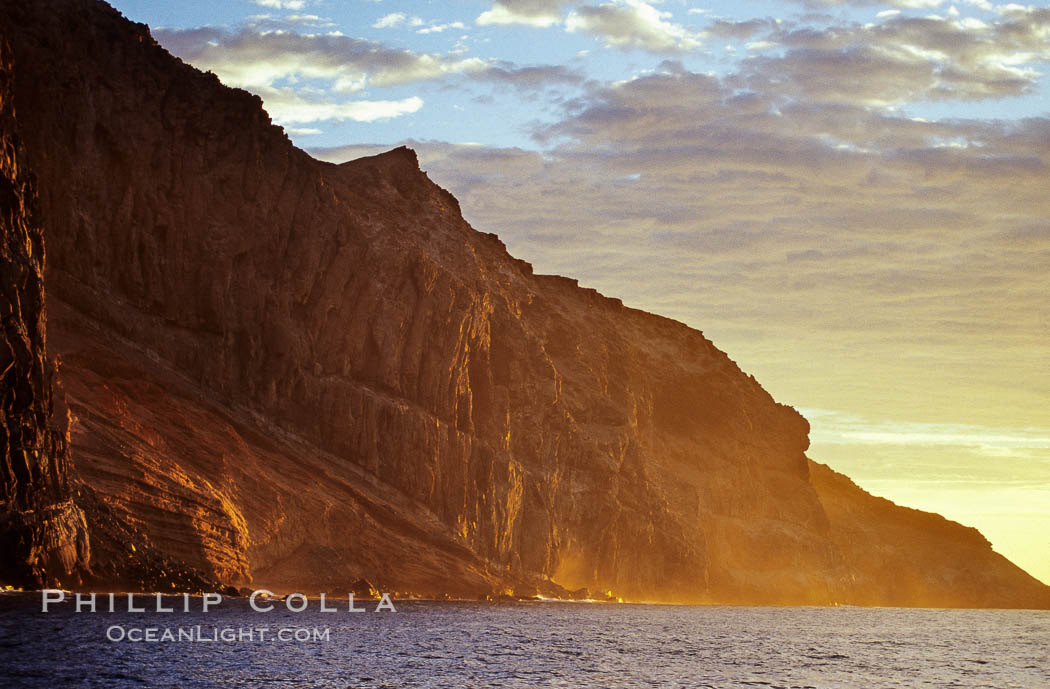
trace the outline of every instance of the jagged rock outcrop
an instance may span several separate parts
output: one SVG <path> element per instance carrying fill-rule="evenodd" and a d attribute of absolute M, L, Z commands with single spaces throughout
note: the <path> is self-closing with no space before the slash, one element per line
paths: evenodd
<path fill-rule="evenodd" d="M 494 236 L 476 232 L 464 221 L 454 198 L 429 180 L 407 148 L 337 166 L 317 161 L 291 145 L 254 96 L 228 87 L 171 57 L 139 26 L 95 0 L 0 1 L 16 45 L 15 95 L 29 159 L 40 180 L 50 251 L 47 285 L 52 303 L 52 342 L 63 358 L 62 377 L 74 415 L 73 451 L 79 473 L 161 551 L 227 583 L 328 590 L 365 578 L 383 589 L 473 595 L 505 589 L 544 592 L 586 588 L 632 599 L 782 603 L 905 601 L 876 594 L 883 576 L 861 547 L 851 549 L 852 505 L 869 499 L 861 491 L 810 476 L 807 421 L 768 394 L 700 333 L 676 322 L 626 307 L 562 277 L 536 275 Z M 1022 595 L 981 599 L 990 604 L 1039 604 L 1047 591 L 1004 560 L 985 560 Z M 957 557 L 992 551 L 967 536 L 932 568 L 958 568 Z M 906 526 L 923 533 L 927 522 L 916 518 Z M 839 502 L 828 511 L 824 488 Z"/>
<path fill-rule="evenodd" d="M 59 395 L 53 394 L 54 367 L 48 359 L 45 345 L 44 248 L 34 183 L 25 165 L 17 135 L 11 90 L 11 50 L 0 35 L 0 320 L 0 496 L 0 583 L 33 586 L 79 584 L 88 567 L 90 552 L 84 515 L 70 497 L 68 447 L 68 413 Z"/>

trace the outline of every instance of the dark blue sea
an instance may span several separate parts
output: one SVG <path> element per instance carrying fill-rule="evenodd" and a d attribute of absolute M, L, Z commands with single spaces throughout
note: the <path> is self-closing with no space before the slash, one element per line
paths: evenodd
<path fill-rule="evenodd" d="M 75 613 L 69 603 L 41 612 L 40 594 L 0 594 L 0 686 L 4 688 L 102 687 L 106 688 L 309 687 L 346 689 L 420 687 L 603 687 L 786 687 L 843 688 L 958 687 L 1050 689 L 1050 611 L 705 607 L 547 602 L 485 603 L 394 601 L 397 612 L 350 613 L 343 598 L 336 613 L 319 612 L 315 600 L 305 612 L 293 613 L 280 606 L 268 613 L 253 612 L 245 599 L 226 600 L 218 608 L 202 614 L 199 599 L 191 599 L 191 612 L 181 612 L 183 599 L 164 599 L 179 612 L 157 613 L 152 599 L 142 596 L 135 601 L 150 605 L 148 613 L 127 613 L 124 598 L 117 598 L 117 613 L 101 612 L 108 604 L 100 599 L 97 613 Z"/>

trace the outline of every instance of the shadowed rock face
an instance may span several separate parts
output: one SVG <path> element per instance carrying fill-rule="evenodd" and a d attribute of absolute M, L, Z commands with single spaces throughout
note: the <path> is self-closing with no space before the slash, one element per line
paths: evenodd
<path fill-rule="evenodd" d="M 15 94 L 30 161 L 39 177 L 50 251 L 47 284 L 52 301 L 51 342 L 64 358 L 62 376 L 74 415 L 73 450 L 79 475 L 162 552 L 224 582 L 327 591 L 365 577 L 383 589 L 468 595 L 506 588 L 545 592 L 585 587 L 633 599 L 740 602 L 924 602 L 896 597 L 863 545 L 852 542 L 853 501 L 872 499 L 854 486 L 811 479 L 806 420 L 771 397 L 700 333 L 674 321 L 628 308 L 562 277 L 535 275 L 493 236 L 476 232 L 462 219 L 456 199 L 430 181 L 407 148 L 337 166 L 316 161 L 291 145 L 254 96 L 227 87 L 171 57 L 139 26 L 93 0 L 1 1 L 16 47 Z M 1008 582 L 1018 595 L 980 599 L 989 604 L 1045 604 L 1046 590 L 1007 561 L 986 559 L 998 582 Z M 974 553 L 992 553 L 985 542 L 948 532 L 958 547 L 927 563 L 938 572 L 956 569 Z M 907 533 L 925 534 L 938 517 L 923 514 L 906 522 Z M 978 600 L 952 582 L 961 605 Z M 824 489 L 830 486 L 837 508 L 826 510 Z"/>
<path fill-rule="evenodd" d="M 44 246 L 33 182 L 26 168 L 16 133 L 11 89 L 10 49 L 0 34 L 0 320 L 0 518 L 0 581 L 25 586 L 77 585 L 87 570 L 89 550 L 84 513 L 71 501 L 68 460 L 68 411 L 53 395 L 53 367 L 45 353 Z"/>

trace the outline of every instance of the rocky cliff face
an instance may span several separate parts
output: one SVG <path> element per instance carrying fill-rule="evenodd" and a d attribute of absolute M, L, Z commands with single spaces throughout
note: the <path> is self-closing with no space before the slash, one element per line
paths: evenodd
<path fill-rule="evenodd" d="M 78 584 L 86 573 L 90 555 L 84 514 L 70 499 L 68 447 L 68 413 L 59 395 L 53 395 L 54 366 L 48 359 L 45 346 L 44 247 L 35 189 L 15 131 L 15 118 L 11 90 L 11 50 L 0 35 L 0 320 L 0 376 L 0 554 L 0 582 L 29 586 Z"/>
<path fill-rule="evenodd" d="M 476 232 L 462 219 L 456 200 L 429 180 L 407 148 L 337 166 L 312 160 L 271 124 L 258 99 L 183 64 L 154 43 L 147 31 L 94 0 L 1 1 L 16 46 L 15 96 L 31 165 L 39 176 L 50 250 L 47 285 L 52 301 L 52 342 L 63 358 L 62 378 L 76 419 L 72 436 L 76 468 L 87 482 L 162 552 L 227 582 L 324 591 L 364 576 L 386 589 L 469 595 L 507 588 L 553 592 L 584 587 L 633 599 L 812 603 L 863 601 L 885 576 L 850 538 L 861 490 L 812 477 L 805 419 L 777 402 L 698 332 L 682 324 L 628 308 L 562 277 L 534 275 L 531 266 L 510 256 L 495 236 Z M 1022 596 L 988 601 L 1046 601 L 1046 590 L 1006 561 L 987 561 Z M 947 572 L 988 545 L 967 537 L 931 566 Z M 918 517 L 900 527 L 921 535 L 929 524 Z M 829 511 L 826 490 L 845 508 Z"/>

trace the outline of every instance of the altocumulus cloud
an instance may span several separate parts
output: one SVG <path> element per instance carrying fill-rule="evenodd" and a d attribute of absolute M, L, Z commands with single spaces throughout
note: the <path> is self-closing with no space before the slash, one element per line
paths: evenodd
<path fill-rule="evenodd" d="M 774 92 L 809 101 L 837 101 L 876 106 L 895 105 L 922 100 L 975 100 L 1018 96 L 1033 88 L 1040 74 L 1035 66 L 1050 59 L 1050 8 L 1012 6 L 1004 10 L 999 20 L 986 22 L 972 17 L 910 16 L 888 15 L 883 22 L 832 26 L 825 29 L 778 27 L 764 35 L 763 47 L 779 54 L 753 57 L 742 65 L 740 86 L 765 93 Z"/>

